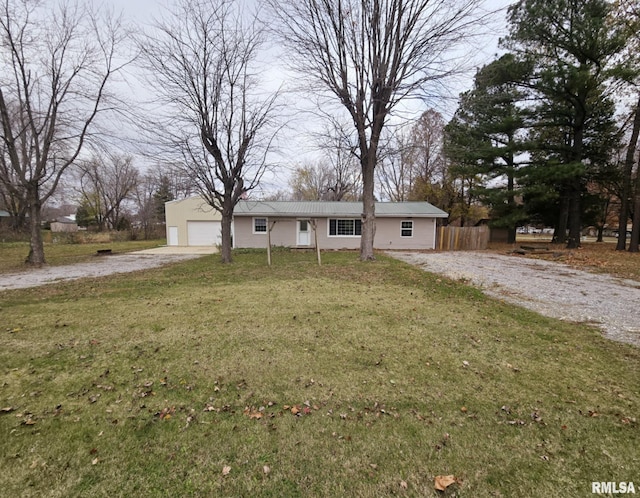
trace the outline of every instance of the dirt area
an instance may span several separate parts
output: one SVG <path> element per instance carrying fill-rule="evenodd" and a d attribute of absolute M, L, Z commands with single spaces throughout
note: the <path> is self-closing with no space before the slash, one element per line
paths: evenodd
<path fill-rule="evenodd" d="M 640 346 L 640 283 L 603 274 L 597 274 L 575 269 L 563 264 L 508 255 L 501 255 L 488 252 L 468 252 L 426 253 L 388 252 L 390 256 L 415 265 L 425 270 L 443 275 L 455 280 L 461 280 L 478 287 L 486 294 L 527 308 L 544 315 L 565 320 L 595 324 L 600 327 L 607 338 Z"/>
<path fill-rule="evenodd" d="M 117 273 L 125 273 L 157 267 L 174 262 L 198 257 L 215 252 L 215 248 L 205 247 L 186 248 L 174 247 L 163 247 L 130 253 L 96 256 L 93 261 L 73 265 L 49 266 L 38 269 L 32 269 L 24 272 L 0 275 L 0 291 L 39 286 L 56 282 L 111 275 Z"/>

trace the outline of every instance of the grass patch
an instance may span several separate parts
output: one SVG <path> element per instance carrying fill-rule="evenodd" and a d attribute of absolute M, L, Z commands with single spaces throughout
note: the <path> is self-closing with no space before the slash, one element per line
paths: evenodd
<path fill-rule="evenodd" d="M 69 244 L 63 243 L 45 243 L 44 247 L 47 264 L 53 266 L 78 263 L 90 260 L 99 249 L 110 248 L 114 253 L 121 252 L 129 252 L 157 247 L 165 244 L 165 240 L 118 241 L 95 243 Z M 0 244 L 0 273 L 10 273 L 28 270 L 30 269 L 25 263 L 30 247 L 28 242 L 6 242 Z"/>
<path fill-rule="evenodd" d="M 0 293 L 3 327 L 0 331 L 0 452 L 2 463 L 0 486 L 8 496 L 373 496 L 435 496 L 433 476 L 453 474 L 460 480 L 446 491 L 444 496 L 589 496 L 592 481 L 640 481 L 638 445 L 640 350 L 605 340 L 591 327 L 555 321 L 483 296 L 479 291 L 381 256 L 376 263 L 360 263 L 354 253 L 326 253 L 319 268 L 312 253 L 280 252 L 269 269 L 263 252 L 236 253 L 234 265 L 221 265 L 215 255 L 141 273 L 43 287 Z"/>

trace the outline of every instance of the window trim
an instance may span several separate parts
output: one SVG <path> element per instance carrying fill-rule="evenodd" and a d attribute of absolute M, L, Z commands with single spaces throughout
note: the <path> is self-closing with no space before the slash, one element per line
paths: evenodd
<path fill-rule="evenodd" d="M 400 227 L 400 237 L 403 238 L 413 238 L 414 234 L 415 226 L 414 220 L 401 220 Z M 411 224 L 410 228 L 402 226 L 406 223 L 410 223 Z M 410 235 L 404 235 L 403 232 L 405 231 L 409 231 L 410 229 Z"/>
<path fill-rule="evenodd" d="M 268 218 L 264 217 L 253 217 L 252 220 L 252 233 L 255 234 L 259 235 L 263 235 L 267 234 L 268 230 Z M 264 220 L 264 231 L 260 230 L 256 230 L 256 222 L 259 220 Z"/>
<path fill-rule="evenodd" d="M 361 218 L 327 218 L 327 236 L 333 238 L 360 238 L 362 231 L 362 222 Z M 338 221 L 353 221 L 353 234 L 338 234 Z M 331 234 L 331 224 L 332 220 L 336 222 L 336 234 Z M 360 222 L 360 232 L 361 233 L 357 234 L 356 226 L 357 222 Z"/>

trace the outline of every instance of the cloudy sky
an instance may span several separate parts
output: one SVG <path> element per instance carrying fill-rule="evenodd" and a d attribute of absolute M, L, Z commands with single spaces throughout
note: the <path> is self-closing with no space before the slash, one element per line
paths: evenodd
<path fill-rule="evenodd" d="M 312 161 L 319 156 L 315 142 L 311 135 L 314 131 L 318 130 L 323 126 L 314 121 L 310 114 L 296 113 L 286 134 L 288 147 L 283 152 L 280 162 L 294 167 L 302 161 Z M 122 12 L 125 18 L 143 29 L 151 23 L 154 17 L 160 17 L 165 8 L 177 2 L 173 0 L 101 0 L 101 4 L 113 7 L 116 12 Z M 428 102 L 415 101 L 405 104 L 403 118 L 396 118 L 399 122 L 407 118 L 416 117 L 428 107 L 434 107 L 442 113 L 447 120 L 455 109 L 457 95 L 471 86 L 474 72 L 472 68 L 469 74 L 451 83 L 450 98 L 441 98 L 436 101 Z M 504 15 L 497 15 L 495 24 L 483 41 L 476 44 L 473 48 L 473 53 L 475 66 L 479 67 L 491 61 L 498 50 L 498 41 L 500 37 L 505 35 Z M 286 87 L 291 81 L 279 67 L 278 63 L 274 61 L 269 72 L 269 76 L 275 87 L 281 84 Z M 487 0 L 485 6 L 486 10 L 496 10 L 505 7 L 514 0 Z M 303 99 L 298 98 L 290 102 L 290 108 L 296 109 L 303 108 Z"/>

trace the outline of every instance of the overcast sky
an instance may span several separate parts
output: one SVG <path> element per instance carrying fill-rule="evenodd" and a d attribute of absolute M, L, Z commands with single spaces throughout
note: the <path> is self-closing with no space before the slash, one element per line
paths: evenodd
<path fill-rule="evenodd" d="M 138 25 L 142 28 L 152 22 L 154 16 L 159 17 L 168 5 L 177 3 L 173 0 L 101 0 L 99 4 L 112 6 L 116 13 L 122 12 L 125 18 Z M 294 124 L 287 133 L 287 142 L 290 147 L 290 151 L 284 151 L 282 162 L 292 166 L 297 166 L 301 160 L 318 157 L 313 140 L 305 129 L 313 121 L 308 115 L 294 119 Z M 416 101 L 406 104 L 403 118 L 410 117 L 416 117 L 423 111 L 432 106 L 441 112 L 448 121 L 456 106 L 456 97 L 462 91 L 469 89 L 472 84 L 474 71 L 472 69 L 467 76 L 451 83 L 450 98 L 427 103 Z M 496 21 L 495 26 L 482 42 L 474 46 L 475 65 L 479 67 L 491 61 L 498 50 L 498 41 L 500 37 L 505 35 L 505 23 L 501 21 L 503 16 Z M 269 76 L 274 81 L 274 85 L 287 84 L 286 74 L 278 69 L 278 64 L 274 62 L 271 68 Z M 494 10 L 505 7 L 515 0 L 487 0 L 485 9 Z M 299 98 L 298 102 L 291 102 L 291 107 L 298 108 L 302 106 Z"/>

